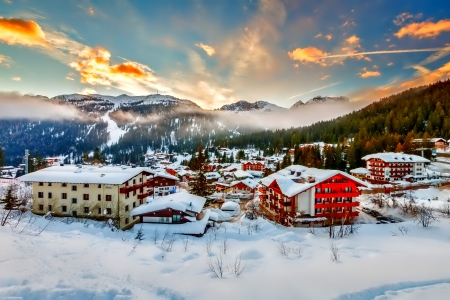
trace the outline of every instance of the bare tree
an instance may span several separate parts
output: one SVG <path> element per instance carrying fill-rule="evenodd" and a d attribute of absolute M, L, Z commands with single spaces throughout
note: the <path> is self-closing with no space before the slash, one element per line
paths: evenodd
<path fill-rule="evenodd" d="M 219 252 L 219 254 L 214 261 L 213 261 L 211 257 L 210 256 L 207 262 L 210 270 L 216 278 L 223 278 L 224 272 L 224 266 L 222 256 Z"/>
<path fill-rule="evenodd" d="M 431 207 L 426 207 L 423 203 L 421 206 L 417 207 L 417 213 L 415 217 L 416 222 L 420 224 L 424 227 L 430 227 L 434 222 L 438 221 L 434 211 Z"/>
<path fill-rule="evenodd" d="M 245 215 L 248 219 L 253 220 L 257 219 L 261 214 L 261 213 L 258 201 L 254 199 L 252 200 L 250 200 L 246 205 L 246 211 Z"/>
<path fill-rule="evenodd" d="M 186 252 L 193 244 L 193 238 L 191 238 L 187 235 L 186 234 L 183 238 L 183 247 Z"/>
<path fill-rule="evenodd" d="M 211 235 L 208 235 L 208 237 L 205 242 L 205 249 L 208 255 L 210 256 L 212 253 L 212 242 Z"/>
<path fill-rule="evenodd" d="M 439 212 L 443 215 L 442 216 L 446 217 L 450 217 L 450 202 L 445 202 L 440 208 Z"/>
<path fill-rule="evenodd" d="M 153 232 L 151 237 L 154 242 L 155 246 L 157 243 L 159 235 L 158 228 L 158 227 L 155 226 L 155 228 Z"/>
<path fill-rule="evenodd" d="M 172 233 L 173 234 L 168 233 L 170 234 L 165 234 L 161 243 L 161 246 L 164 251 L 169 252 L 173 249 L 174 243 L 176 240 L 176 234 Z"/>
<path fill-rule="evenodd" d="M 240 253 L 238 254 L 236 254 L 234 262 L 229 266 L 229 268 L 233 274 L 234 274 L 237 276 L 241 275 L 243 272 L 245 268 L 246 264 L 242 264 L 242 254 Z"/>
<path fill-rule="evenodd" d="M 339 261 L 340 253 L 340 249 L 334 244 L 336 243 L 332 243 L 330 244 L 331 258 L 333 262 L 335 262 Z"/>
<path fill-rule="evenodd" d="M 221 253 L 226 254 L 227 250 L 229 249 L 229 245 L 227 241 L 227 237 L 225 237 L 220 246 L 219 245 L 220 251 Z"/>
<path fill-rule="evenodd" d="M 278 241 L 278 247 L 279 253 L 283 256 L 288 256 L 288 253 L 289 255 L 291 249 L 287 246 L 283 240 L 279 240 L 281 241 Z"/>
<path fill-rule="evenodd" d="M 299 245 L 299 246 L 292 248 L 293 252 L 297 255 L 301 255 L 303 251 L 302 247 Z"/>
<path fill-rule="evenodd" d="M 401 234 L 403 235 L 407 235 L 410 230 L 408 227 L 404 226 L 399 226 L 397 227 Z"/>

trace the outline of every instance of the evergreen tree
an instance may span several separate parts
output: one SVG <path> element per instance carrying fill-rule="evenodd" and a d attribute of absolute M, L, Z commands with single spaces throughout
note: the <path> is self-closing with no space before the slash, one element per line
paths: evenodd
<path fill-rule="evenodd" d="M 204 174 L 204 169 L 202 164 L 202 167 L 198 170 L 197 174 L 194 179 L 189 182 L 189 189 L 190 193 L 199 196 L 206 197 L 212 194 L 212 192 L 209 186 L 208 185 L 206 177 Z"/>
<path fill-rule="evenodd" d="M 14 184 L 12 184 L 8 186 L 5 196 L 0 200 L 0 204 L 2 204 L 4 212 L 1 216 L 0 225 L 3 226 L 6 224 L 10 217 L 13 210 L 19 210 L 24 208 L 26 204 L 26 199 L 22 198 L 23 197 L 18 197 L 17 192 L 18 187 Z"/>
<path fill-rule="evenodd" d="M 3 167 L 5 163 L 5 156 L 4 151 L 2 147 L 0 147 L 0 167 Z"/>

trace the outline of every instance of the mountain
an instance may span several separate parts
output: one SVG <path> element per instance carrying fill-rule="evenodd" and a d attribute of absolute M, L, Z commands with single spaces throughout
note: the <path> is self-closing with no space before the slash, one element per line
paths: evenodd
<path fill-rule="evenodd" d="M 264 101 L 257 101 L 253 103 L 244 100 L 240 100 L 240 101 L 230 104 L 224 105 L 220 108 L 217 110 L 226 111 L 238 112 L 245 111 L 254 111 L 267 112 L 279 110 L 283 110 L 285 109 L 274 104 Z"/>
<path fill-rule="evenodd" d="M 335 103 L 344 103 L 349 102 L 349 98 L 342 96 L 334 97 L 330 96 L 320 97 L 322 96 L 317 96 L 305 102 L 301 100 L 297 101 L 290 109 L 295 109 L 303 106 L 304 105 L 320 104 Z"/>

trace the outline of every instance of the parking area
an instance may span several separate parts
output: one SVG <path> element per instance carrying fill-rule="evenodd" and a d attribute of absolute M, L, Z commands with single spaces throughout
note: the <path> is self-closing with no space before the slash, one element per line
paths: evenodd
<path fill-rule="evenodd" d="M 363 207 L 360 209 L 358 209 L 360 212 L 359 218 L 362 223 L 367 224 L 381 224 L 396 223 L 400 223 L 404 221 L 403 219 L 392 215 L 384 215 L 378 211 L 374 209 L 371 209 L 367 207 Z"/>

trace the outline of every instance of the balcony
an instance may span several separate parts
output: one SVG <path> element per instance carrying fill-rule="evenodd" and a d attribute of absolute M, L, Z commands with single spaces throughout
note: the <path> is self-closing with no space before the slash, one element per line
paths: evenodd
<path fill-rule="evenodd" d="M 352 192 L 346 191 L 334 191 L 327 193 L 323 192 L 317 193 L 315 194 L 315 198 L 336 198 L 341 197 L 339 198 L 350 197 L 357 197 L 359 196 L 359 192 L 357 191 L 350 191 Z"/>
<path fill-rule="evenodd" d="M 315 203 L 315 208 L 323 208 L 340 207 L 357 207 L 361 204 L 360 203 L 356 201 L 352 202 L 346 201 L 348 202 L 331 202 Z"/>
<path fill-rule="evenodd" d="M 315 217 L 319 217 L 336 218 L 344 218 L 355 217 L 359 215 L 359 212 L 355 211 L 356 212 L 342 212 L 324 213 L 317 213 L 316 212 Z"/>

